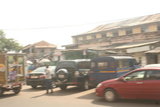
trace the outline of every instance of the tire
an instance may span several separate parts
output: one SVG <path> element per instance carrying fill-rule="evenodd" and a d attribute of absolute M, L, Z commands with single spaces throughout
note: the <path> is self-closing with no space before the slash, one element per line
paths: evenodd
<path fill-rule="evenodd" d="M 37 85 L 31 85 L 32 88 L 36 89 L 37 87 Z"/>
<path fill-rule="evenodd" d="M 64 83 L 67 82 L 68 82 L 69 74 L 67 69 L 60 69 L 56 72 L 57 78 L 57 79 Z M 61 77 L 62 76 L 64 77 Z"/>
<path fill-rule="evenodd" d="M 63 85 L 59 86 L 61 90 L 66 90 L 67 86 L 68 85 Z"/>
<path fill-rule="evenodd" d="M 4 92 L 4 91 L 1 87 L 0 89 L 0 96 L 2 96 Z"/>
<path fill-rule="evenodd" d="M 16 88 L 12 90 L 14 91 L 13 92 L 16 94 L 18 94 L 21 90 L 21 88 Z"/>
<path fill-rule="evenodd" d="M 109 102 L 113 102 L 117 101 L 118 97 L 116 92 L 112 89 L 106 89 L 104 95 L 105 100 Z"/>
<path fill-rule="evenodd" d="M 86 80 L 80 85 L 80 87 L 82 90 L 86 90 L 90 89 L 89 82 L 90 81 Z"/>

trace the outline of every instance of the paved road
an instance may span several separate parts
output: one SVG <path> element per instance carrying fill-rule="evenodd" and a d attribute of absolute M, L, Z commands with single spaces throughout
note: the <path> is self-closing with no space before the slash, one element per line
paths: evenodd
<path fill-rule="evenodd" d="M 160 107 L 160 105 L 155 104 L 155 102 L 153 101 L 127 100 L 121 100 L 118 102 L 114 103 L 110 103 L 106 102 L 101 98 L 95 96 L 94 93 L 94 89 L 89 90 L 85 91 L 81 91 L 79 90 L 75 87 L 71 87 L 65 91 L 62 91 L 58 89 L 60 88 L 56 88 L 54 93 L 50 94 L 45 94 L 45 90 L 41 89 L 43 88 L 33 89 L 28 86 L 24 86 L 22 91 L 17 95 L 12 94 L 12 92 L 6 92 L 4 96 L 0 97 L 0 107 Z"/>

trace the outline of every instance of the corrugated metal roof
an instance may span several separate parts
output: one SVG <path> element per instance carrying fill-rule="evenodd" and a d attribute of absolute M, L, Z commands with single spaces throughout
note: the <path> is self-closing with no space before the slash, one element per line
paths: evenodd
<path fill-rule="evenodd" d="M 138 43 L 131 43 L 120 46 L 114 48 L 116 49 L 122 49 L 135 47 L 147 45 L 152 44 L 159 42 L 160 41 L 156 40 L 154 41 L 146 42 L 146 41 Z"/>
<path fill-rule="evenodd" d="M 111 23 L 109 24 L 101 25 L 92 30 L 85 33 L 83 34 L 93 33 L 103 31 L 110 30 L 118 28 L 128 27 L 133 26 L 144 24 L 155 22 L 156 22 L 160 21 L 160 13 L 156 14 L 146 16 L 138 17 L 122 21 L 118 22 Z"/>
<path fill-rule="evenodd" d="M 41 41 L 39 42 L 25 46 L 23 49 L 23 50 L 27 49 L 31 47 L 40 48 L 56 48 L 57 46 L 53 44 L 51 44 L 45 41 Z"/>

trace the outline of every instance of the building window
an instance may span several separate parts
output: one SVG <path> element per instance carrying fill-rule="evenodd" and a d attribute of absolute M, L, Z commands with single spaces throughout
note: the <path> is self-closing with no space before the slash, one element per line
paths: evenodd
<path fill-rule="evenodd" d="M 85 38 L 88 40 L 92 39 L 92 37 L 93 36 L 89 35 Z"/>
<path fill-rule="evenodd" d="M 141 28 L 140 27 L 136 27 L 132 29 L 132 33 L 135 34 L 141 33 Z"/>
<path fill-rule="evenodd" d="M 113 37 L 113 33 L 111 32 L 107 32 L 106 35 L 108 37 Z"/>
<path fill-rule="evenodd" d="M 119 30 L 118 32 L 119 36 L 123 36 L 126 35 L 126 31 L 124 30 Z"/>
<path fill-rule="evenodd" d="M 148 32 L 152 32 L 157 31 L 157 25 L 155 24 L 151 25 L 149 25 L 148 28 Z"/>
<path fill-rule="evenodd" d="M 142 26 L 141 28 L 141 32 L 143 32 L 141 33 L 148 32 L 148 26 L 144 25 L 146 26 Z"/>
<path fill-rule="evenodd" d="M 100 34 L 96 34 L 96 38 L 102 38 L 102 35 Z"/>
<path fill-rule="evenodd" d="M 132 34 L 132 29 L 127 29 L 126 31 L 126 35 L 128 35 Z"/>
<path fill-rule="evenodd" d="M 118 32 L 113 32 L 113 36 L 115 37 L 118 36 Z"/>
<path fill-rule="evenodd" d="M 83 37 L 79 37 L 78 40 L 83 40 Z"/>
<path fill-rule="evenodd" d="M 160 30 L 160 25 L 158 25 L 157 29 Z"/>

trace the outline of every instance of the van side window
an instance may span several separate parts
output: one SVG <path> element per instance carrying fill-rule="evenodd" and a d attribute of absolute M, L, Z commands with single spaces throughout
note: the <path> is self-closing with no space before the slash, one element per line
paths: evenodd
<path fill-rule="evenodd" d="M 130 67 L 130 65 L 129 61 L 124 59 L 125 60 L 118 60 L 118 66 L 119 68 L 123 68 Z"/>
<path fill-rule="evenodd" d="M 95 62 L 91 62 L 91 68 L 95 68 L 96 67 L 96 63 Z"/>
<path fill-rule="evenodd" d="M 98 62 L 98 66 L 97 64 L 98 68 L 99 69 L 106 69 L 108 66 L 108 62 Z"/>

